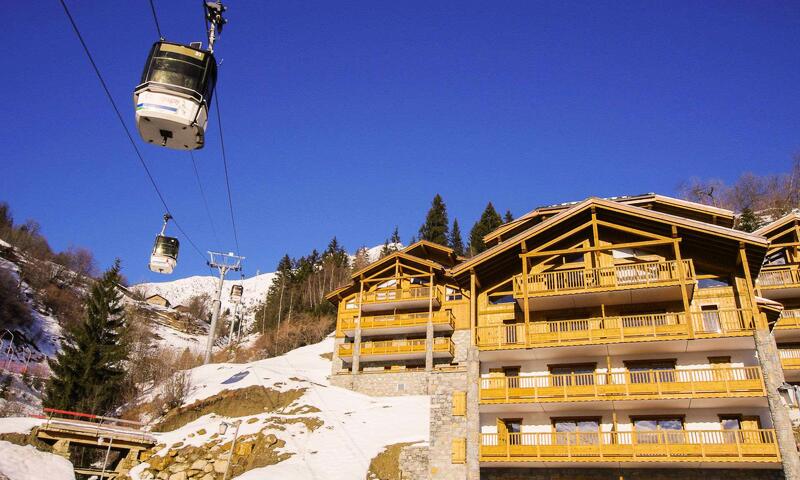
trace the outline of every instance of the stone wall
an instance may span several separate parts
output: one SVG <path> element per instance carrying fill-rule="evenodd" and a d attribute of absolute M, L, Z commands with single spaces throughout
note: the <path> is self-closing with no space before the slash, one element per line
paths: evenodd
<path fill-rule="evenodd" d="M 481 480 L 631 480 L 784 480 L 782 470 L 730 469 L 661 469 L 657 468 L 647 469 L 597 469 L 587 468 L 583 469 L 569 468 L 540 469 L 528 468 L 481 468 Z"/>
<path fill-rule="evenodd" d="M 430 479 L 455 480 L 464 480 L 466 476 L 466 465 L 452 463 L 452 448 L 453 440 L 459 438 L 466 438 L 467 432 L 466 416 L 453 416 L 453 391 L 467 391 L 467 375 L 465 370 L 460 372 L 431 374 L 430 440 L 429 465 Z"/>
<path fill-rule="evenodd" d="M 459 330 L 454 331 L 451 338 L 454 344 L 455 355 L 452 363 L 465 364 L 467 357 L 467 352 L 471 345 L 471 333 L 469 329 Z"/>
<path fill-rule="evenodd" d="M 426 446 L 407 446 L 402 449 L 400 453 L 399 460 L 400 472 L 402 480 L 427 480 L 429 467 L 429 448 Z"/>

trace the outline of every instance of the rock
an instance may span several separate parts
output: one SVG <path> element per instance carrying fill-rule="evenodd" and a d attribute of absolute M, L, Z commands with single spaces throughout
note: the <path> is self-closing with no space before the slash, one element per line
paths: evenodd
<path fill-rule="evenodd" d="M 214 470 L 216 473 L 220 473 L 224 474 L 226 472 L 228 465 L 228 461 L 226 460 L 218 460 L 214 462 Z"/>
<path fill-rule="evenodd" d="M 184 471 L 173 473 L 170 477 L 169 475 L 168 480 L 187 480 L 188 477 Z"/>
<path fill-rule="evenodd" d="M 166 471 L 162 471 L 158 473 L 159 474 L 155 477 L 159 480 L 167 480 L 170 474 Z"/>
<path fill-rule="evenodd" d="M 204 466 L 203 471 L 204 472 L 208 473 L 213 471 L 214 469 L 213 464 L 209 463 L 208 463 Z"/>
<path fill-rule="evenodd" d="M 199 460 L 196 460 L 191 464 L 190 469 L 195 470 L 204 470 L 204 469 L 208 463 L 207 461 L 202 459 L 197 459 Z"/>
<path fill-rule="evenodd" d="M 190 467 L 184 463 L 175 463 L 171 465 L 170 465 L 168 469 L 171 472 L 175 473 L 182 472 L 188 469 Z"/>
<path fill-rule="evenodd" d="M 215 476 L 209 473 L 207 473 L 207 474 L 200 478 L 200 480 L 215 480 Z"/>

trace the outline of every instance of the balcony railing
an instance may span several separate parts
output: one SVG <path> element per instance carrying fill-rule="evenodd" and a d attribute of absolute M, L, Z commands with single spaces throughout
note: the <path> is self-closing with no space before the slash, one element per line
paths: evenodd
<path fill-rule="evenodd" d="M 601 344 L 695 338 L 706 338 L 749 335 L 754 330 L 754 321 L 750 310 L 732 309 L 728 310 L 696 312 L 690 313 L 691 329 L 685 313 L 664 313 L 539 322 L 510 324 L 483 326 L 477 327 L 478 347 L 485 349 L 500 349 L 534 347 Z"/>
<path fill-rule="evenodd" d="M 600 400 L 622 400 L 733 397 L 756 397 L 765 395 L 764 384 L 759 367 L 732 367 L 728 368 L 631 371 L 603 373 L 500 377 L 480 378 L 480 402 L 486 404 L 501 403 L 585 401 Z"/>
<path fill-rule="evenodd" d="M 780 318 L 775 327 L 777 329 L 800 329 L 800 309 L 789 309 L 783 311 Z"/>
<path fill-rule="evenodd" d="M 361 316 L 361 329 L 382 329 L 408 327 L 414 326 L 427 325 L 429 317 L 429 312 L 398 314 L 371 316 Z M 437 311 L 433 313 L 432 320 L 434 324 L 447 324 L 454 328 L 455 317 L 449 309 L 444 311 Z M 341 330 L 353 330 L 356 328 L 357 318 L 351 318 L 341 320 Z"/>
<path fill-rule="evenodd" d="M 428 300 L 431 296 L 431 287 L 414 287 L 407 289 L 394 288 L 380 289 L 363 293 L 362 300 L 362 304 L 383 303 L 412 300 Z M 439 289 L 433 287 L 433 299 L 441 301 Z"/>
<path fill-rule="evenodd" d="M 764 290 L 790 287 L 795 286 L 800 286 L 800 270 L 798 270 L 798 266 L 787 266 L 778 269 L 762 270 L 757 279 L 757 286 Z"/>
<path fill-rule="evenodd" d="M 779 355 L 781 362 L 783 368 L 791 370 L 800 369 L 800 349 L 794 348 L 778 348 Z"/>
<path fill-rule="evenodd" d="M 426 349 L 426 339 L 417 339 L 409 340 L 401 339 L 395 340 L 368 342 L 362 342 L 360 350 L 360 356 L 403 354 L 425 353 Z M 454 347 L 451 339 L 444 337 L 435 337 L 433 344 L 433 351 L 447 353 L 454 354 Z M 348 357 L 353 355 L 354 347 L 354 343 L 344 343 L 339 345 L 337 354 L 341 357 Z"/>
<path fill-rule="evenodd" d="M 564 293 L 576 293 L 606 290 L 622 289 L 673 284 L 680 280 L 679 263 L 675 261 L 664 261 L 619 265 L 610 267 L 564 270 L 529 274 L 527 280 L 527 295 L 534 296 L 552 295 Z M 522 274 L 514 277 L 514 294 L 516 298 L 524 298 L 525 288 Z M 686 279 L 694 279 L 694 268 L 691 260 L 682 260 Z"/>
<path fill-rule="evenodd" d="M 774 430 L 763 429 L 759 430 L 675 430 L 620 432 L 581 432 L 481 434 L 480 460 L 487 462 L 497 461 L 540 462 L 764 462 L 779 462 L 780 456 Z"/>

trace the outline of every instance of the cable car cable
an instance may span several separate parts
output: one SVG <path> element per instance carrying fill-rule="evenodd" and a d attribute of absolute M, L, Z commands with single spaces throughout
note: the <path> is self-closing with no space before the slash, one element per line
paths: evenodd
<path fill-rule="evenodd" d="M 149 0 L 149 2 L 151 9 L 156 28 L 159 38 L 163 40 L 164 38 L 163 34 L 162 34 L 157 16 L 153 0 Z"/>
<path fill-rule="evenodd" d="M 221 246 L 221 242 L 220 242 L 210 210 L 202 183 L 200 178 L 195 159 L 194 155 L 192 150 L 189 151 L 193 167 L 194 172 L 198 185 L 199 189 L 210 225 L 214 237 L 218 248 Z"/>
<path fill-rule="evenodd" d="M 231 189 L 230 184 L 228 170 L 228 166 L 225 146 L 221 118 L 219 102 L 219 91 L 218 88 L 214 98 L 217 119 L 220 138 L 221 151 L 222 155 L 225 177 L 231 221 L 235 242 L 237 256 L 240 251 L 238 234 L 236 226 L 234 211 L 232 201 Z"/>
<path fill-rule="evenodd" d="M 205 262 L 206 257 L 174 218 L 162 194 L 156 183 L 154 178 L 125 123 L 123 118 L 98 67 L 85 42 L 81 33 L 64 0 L 59 0 L 72 27 L 84 51 L 87 56 L 96 75 L 113 109 L 135 152 L 166 212 L 173 217 L 172 221 L 180 232 L 189 242 Z"/>

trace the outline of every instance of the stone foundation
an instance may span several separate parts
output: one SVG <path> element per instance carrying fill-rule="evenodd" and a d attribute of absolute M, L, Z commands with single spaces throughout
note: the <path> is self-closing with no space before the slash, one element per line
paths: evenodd
<path fill-rule="evenodd" d="M 427 480 L 429 467 L 429 448 L 426 446 L 407 446 L 401 450 L 399 458 L 400 473 L 403 480 Z"/>

